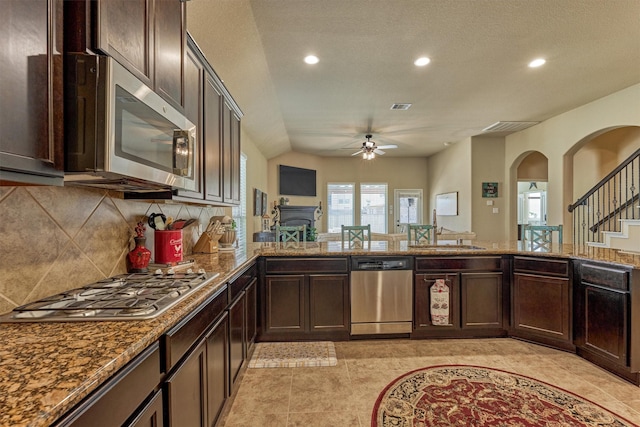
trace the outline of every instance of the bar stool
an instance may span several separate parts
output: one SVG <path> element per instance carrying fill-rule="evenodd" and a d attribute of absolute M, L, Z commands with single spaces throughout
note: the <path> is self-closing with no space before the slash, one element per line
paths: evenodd
<path fill-rule="evenodd" d="M 554 226 L 546 225 L 529 225 L 527 224 L 522 226 L 521 231 L 521 239 L 526 249 L 526 241 L 530 242 L 530 250 L 535 251 L 549 251 L 553 242 L 553 232 L 558 232 L 558 242 L 561 246 L 563 242 L 563 226 L 561 225 Z"/>
<path fill-rule="evenodd" d="M 426 240 L 426 244 L 431 244 L 431 233 L 434 229 L 434 225 L 420 224 L 408 224 L 408 244 L 411 245 L 413 240 L 414 242 L 413 244 L 420 244 L 421 240 Z M 413 239 L 412 238 L 413 233 Z"/>
<path fill-rule="evenodd" d="M 278 242 L 291 243 L 306 242 L 306 225 L 294 226 L 282 226 L 278 224 L 276 227 L 276 241 Z"/>
<path fill-rule="evenodd" d="M 369 245 L 369 249 L 371 246 L 371 235 L 370 224 L 365 226 L 349 226 L 341 225 L 341 237 L 342 247 L 344 247 L 346 241 L 348 243 L 348 247 L 351 247 L 355 245 L 363 245 L 366 239 Z"/>

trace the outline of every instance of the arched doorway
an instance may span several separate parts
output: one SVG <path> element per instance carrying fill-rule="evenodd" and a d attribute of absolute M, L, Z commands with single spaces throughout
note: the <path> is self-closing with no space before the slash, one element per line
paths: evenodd
<path fill-rule="evenodd" d="M 518 239 L 521 239 L 521 227 L 526 224 L 533 225 L 547 225 L 547 192 L 548 170 L 548 159 L 540 152 L 534 151 L 526 155 L 521 161 L 516 170 L 517 182 L 517 195 L 518 199 L 517 206 Z"/>
<path fill-rule="evenodd" d="M 567 152 L 564 159 L 565 171 L 565 201 L 567 206 L 574 205 L 572 212 L 565 211 L 564 223 L 573 225 L 567 231 L 571 230 L 574 237 L 573 243 L 603 242 L 602 231 L 619 231 L 620 219 L 640 217 L 640 210 L 636 209 L 638 192 L 640 188 L 640 179 L 637 175 L 640 168 L 640 159 L 636 158 L 622 171 L 617 174 L 613 173 L 629 161 L 631 156 L 640 149 L 640 126 L 619 126 L 600 130 L 589 135 L 578 142 Z M 611 178 L 603 187 L 597 188 L 606 178 Z"/>

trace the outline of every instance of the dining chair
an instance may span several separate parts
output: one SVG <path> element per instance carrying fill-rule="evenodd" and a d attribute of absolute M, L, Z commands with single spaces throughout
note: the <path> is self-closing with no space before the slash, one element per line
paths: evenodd
<path fill-rule="evenodd" d="M 527 224 L 522 226 L 521 231 L 521 239 L 526 248 L 528 241 L 531 251 L 550 250 L 553 242 L 553 232 L 557 232 L 558 236 L 558 242 L 561 246 L 563 242 L 563 226 L 561 225 L 554 226 L 546 225 L 529 225 Z"/>
<path fill-rule="evenodd" d="M 349 247 L 356 245 L 363 245 L 366 240 L 371 247 L 371 233 L 370 224 L 362 226 L 349 226 L 341 225 L 341 236 L 342 248 L 347 242 Z"/>
<path fill-rule="evenodd" d="M 426 240 L 426 244 L 431 244 L 432 238 L 432 233 L 435 229 L 433 225 L 421 224 L 407 224 L 408 240 L 408 244 L 420 244 L 422 240 Z"/>
<path fill-rule="evenodd" d="M 306 225 L 294 226 L 282 226 L 278 224 L 276 227 L 276 242 L 291 243 L 306 242 Z"/>

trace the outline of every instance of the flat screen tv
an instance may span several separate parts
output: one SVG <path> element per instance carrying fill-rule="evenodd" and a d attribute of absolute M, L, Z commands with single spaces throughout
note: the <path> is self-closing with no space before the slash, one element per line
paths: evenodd
<path fill-rule="evenodd" d="M 316 196 L 316 171 L 308 169 L 294 167 L 283 165 L 279 165 L 279 194 L 282 195 L 307 196 Z"/>

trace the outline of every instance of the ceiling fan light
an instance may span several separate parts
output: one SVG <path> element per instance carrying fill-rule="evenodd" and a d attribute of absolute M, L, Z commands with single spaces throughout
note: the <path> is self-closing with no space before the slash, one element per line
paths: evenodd
<path fill-rule="evenodd" d="M 532 68 L 536 68 L 541 66 L 545 64 L 546 62 L 546 60 L 542 58 L 537 58 L 539 59 L 535 59 L 528 64 L 529 67 Z"/>
<path fill-rule="evenodd" d="M 430 63 L 430 58 L 426 57 L 419 57 L 414 61 L 414 65 L 418 66 L 420 67 L 425 66 Z"/>
<path fill-rule="evenodd" d="M 362 157 L 364 160 L 368 160 L 368 154 L 367 152 L 363 152 Z"/>
<path fill-rule="evenodd" d="M 307 64 L 312 65 L 316 64 L 319 62 L 319 58 L 317 56 L 313 55 L 309 55 L 304 58 L 304 62 Z"/>

